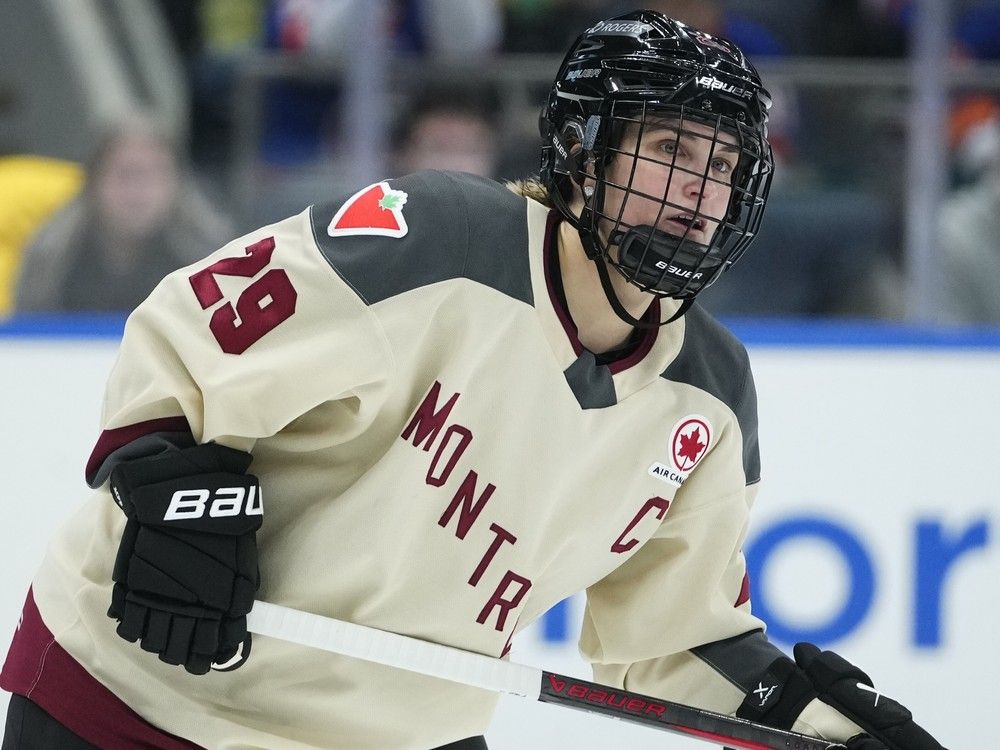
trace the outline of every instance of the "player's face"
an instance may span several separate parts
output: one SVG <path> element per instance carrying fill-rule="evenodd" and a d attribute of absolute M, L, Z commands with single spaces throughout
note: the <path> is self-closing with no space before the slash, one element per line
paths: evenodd
<path fill-rule="evenodd" d="M 714 127 L 697 122 L 649 119 L 641 133 L 638 124 L 628 124 L 616 154 L 606 168 L 606 194 L 603 213 L 612 220 L 619 219 L 621 228 L 645 225 L 703 244 L 709 244 L 726 213 L 732 188 L 731 179 L 737 165 L 739 150 L 735 136 L 719 131 L 717 139 Z M 611 232 L 614 222 L 604 219 L 604 232 Z"/>
<path fill-rule="evenodd" d="M 137 134 L 124 137 L 110 148 L 95 180 L 95 193 L 100 214 L 107 227 L 116 233 L 137 238 L 145 236 L 159 229 L 167 219 L 176 197 L 179 185 L 179 172 L 173 155 L 167 146 L 155 139 Z"/>
<path fill-rule="evenodd" d="M 451 112 L 431 113 L 423 116 L 415 126 L 402 155 L 403 166 L 406 171 L 415 171 L 423 169 L 452 170 L 487 176 L 494 172 L 497 155 L 497 137 L 486 120 L 464 112 Z"/>

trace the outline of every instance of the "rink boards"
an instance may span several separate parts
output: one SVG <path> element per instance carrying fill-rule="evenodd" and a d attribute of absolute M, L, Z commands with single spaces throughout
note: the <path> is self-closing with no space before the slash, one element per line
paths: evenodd
<path fill-rule="evenodd" d="M 808 639 L 838 650 L 867 670 L 884 693 L 900 698 L 949 747 L 982 747 L 970 717 L 988 715 L 998 694 L 992 675 L 997 665 L 994 636 L 1000 625 L 1000 597 L 994 584 L 1000 573 L 1000 490 L 994 473 L 1000 457 L 1000 333 L 993 331 L 938 331 L 880 326 L 785 324 L 734 324 L 750 350 L 758 389 L 763 482 L 746 548 L 755 611 L 768 621 L 772 638 L 782 644 Z M 83 464 L 96 434 L 103 383 L 115 357 L 120 321 L 50 321 L 0 325 L 0 359 L 3 369 L 0 410 L 6 424 L 0 436 L 0 471 L 7 520 L 0 528 L 5 574 L 0 585 L 0 632 L 13 632 L 25 589 L 52 529 L 85 495 Z M 571 747 L 586 750 L 625 745 L 636 750 L 666 747 L 662 736 L 613 721 L 505 697 L 489 736 L 493 750 Z M 577 676 L 590 676 L 574 647 L 583 600 L 578 597 L 566 603 L 516 639 L 512 659 Z M 694 748 L 700 744 L 682 740 L 669 747 Z"/>

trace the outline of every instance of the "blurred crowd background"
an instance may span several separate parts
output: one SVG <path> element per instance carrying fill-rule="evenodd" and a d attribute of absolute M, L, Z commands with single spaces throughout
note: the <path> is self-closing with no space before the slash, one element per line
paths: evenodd
<path fill-rule="evenodd" d="M 469 171 L 501 179 L 525 177 L 538 168 L 537 114 L 566 47 L 591 22 L 637 6 L 617 0 L 3 0 L 0 4 L 0 317 L 23 313 L 127 311 L 139 303 L 166 272 L 202 257 L 237 235 L 378 179 L 428 167 Z M 745 259 L 703 296 L 706 306 L 722 316 L 848 317 L 944 324 L 1000 324 L 1000 0 L 645 0 L 643 5 L 732 40 L 756 63 L 775 99 L 770 133 L 778 164 L 776 181 L 759 238 Z"/>

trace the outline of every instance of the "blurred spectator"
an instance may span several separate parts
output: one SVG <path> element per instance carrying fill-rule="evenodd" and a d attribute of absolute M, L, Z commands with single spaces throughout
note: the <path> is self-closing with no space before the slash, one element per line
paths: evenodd
<path fill-rule="evenodd" d="M 955 110 L 950 121 L 953 152 L 966 177 L 965 183 L 945 200 L 941 208 L 940 244 L 942 255 L 942 274 L 950 288 L 942 301 L 947 319 L 955 322 L 1000 323 L 1000 101 L 985 97 L 976 97 L 961 103 Z"/>
<path fill-rule="evenodd" d="M 13 306 L 15 285 L 24 248 L 40 226 L 44 224 L 56 210 L 78 193 L 83 182 L 83 170 L 79 165 L 71 162 L 33 155 L 0 155 L 0 316 L 7 315 Z"/>
<path fill-rule="evenodd" d="M 472 95 L 464 95 L 449 88 L 446 92 L 424 91 L 415 95 L 412 111 L 403 116 L 393 142 L 396 146 L 395 161 L 395 172 L 400 175 L 423 169 L 435 169 L 459 171 L 487 177 L 496 177 L 499 159 L 499 137 L 494 126 L 495 113 Z"/>
<path fill-rule="evenodd" d="M 87 311 L 128 311 L 141 301 L 164 275 L 213 251 L 231 236 L 229 225 L 208 204 L 184 169 L 175 145 L 152 121 L 139 118 L 109 132 L 99 145 L 86 170 L 86 182 L 80 195 L 63 208 L 42 228 L 25 253 L 17 288 L 15 305 L 18 312 Z"/>
<path fill-rule="evenodd" d="M 351 65 L 351 54 L 360 44 L 380 44 L 388 55 L 413 55 L 474 65 L 492 56 L 500 47 L 502 25 L 498 0 L 387 0 L 384 22 L 387 46 L 380 40 L 359 40 L 353 19 L 367 0 L 271 0 L 266 18 L 265 46 L 289 53 L 309 55 L 317 59 Z M 294 167 L 316 161 L 329 151 L 336 134 L 339 86 L 328 83 L 280 82 L 269 86 L 262 140 L 264 158 L 275 166 Z"/>

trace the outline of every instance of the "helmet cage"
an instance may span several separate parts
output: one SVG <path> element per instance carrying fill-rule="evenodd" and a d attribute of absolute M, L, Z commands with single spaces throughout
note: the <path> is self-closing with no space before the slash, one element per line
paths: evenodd
<path fill-rule="evenodd" d="M 739 258 L 757 234 L 767 197 L 773 165 L 769 145 L 760 131 L 735 118 L 682 105 L 608 97 L 599 126 L 594 117 L 589 118 L 586 130 L 602 132 L 589 144 L 584 140 L 583 166 L 574 178 L 583 188 L 585 208 L 579 219 L 589 239 L 590 251 L 600 256 L 628 280 L 644 290 L 679 299 L 690 298 L 712 283 Z M 624 220 L 628 204 L 637 200 L 658 204 L 656 216 L 650 225 L 633 226 Z M 634 185 L 639 165 L 664 168 L 663 190 L 651 194 Z M 694 207 L 670 200 L 673 183 L 687 176 L 701 181 Z M 708 155 L 703 164 L 678 163 L 677 158 L 688 138 L 708 142 Z M 705 190 L 710 183 L 731 194 L 722 215 L 712 215 L 705 203 Z M 654 131 L 659 140 L 665 132 L 674 134 L 672 148 L 666 149 L 663 158 L 652 157 L 645 141 Z M 624 159 L 631 163 L 625 180 L 616 182 L 609 173 L 611 164 Z M 685 215 L 687 228 L 670 224 L 681 233 L 659 229 L 673 215 Z M 707 238 L 704 230 L 714 227 Z"/>
<path fill-rule="evenodd" d="M 539 120 L 543 141 L 540 175 L 560 213 L 578 229 L 589 257 L 602 258 L 633 284 L 660 295 L 690 300 L 739 258 L 758 232 L 773 173 L 773 159 L 767 139 L 767 113 L 771 100 L 755 69 L 734 45 L 651 11 L 639 11 L 600 23 L 587 30 L 566 55 Z M 710 138 L 710 154 L 697 174 L 675 157 L 683 138 Z M 643 147 L 643 138 L 665 120 L 677 135 L 673 152 L 654 159 Z M 694 175 L 702 185 L 695 209 L 677 204 L 671 182 Z M 653 201 L 660 205 L 650 225 L 632 226 L 625 221 L 629 201 Z M 709 216 L 703 193 L 710 182 L 731 192 L 722 216 Z M 645 193 L 635 178 L 640 165 L 647 173 L 651 160 L 664 169 L 663 189 Z M 725 174 L 712 166 L 723 151 L 736 160 Z M 611 164 L 624 159 L 632 160 L 626 176 L 616 167 L 617 182 L 612 180 Z M 571 208 L 576 189 L 583 195 L 583 209 Z M 687 227 L 669 221 L 683 212 Z M 647 174 L 641 182 L 650 190 Z"/>

